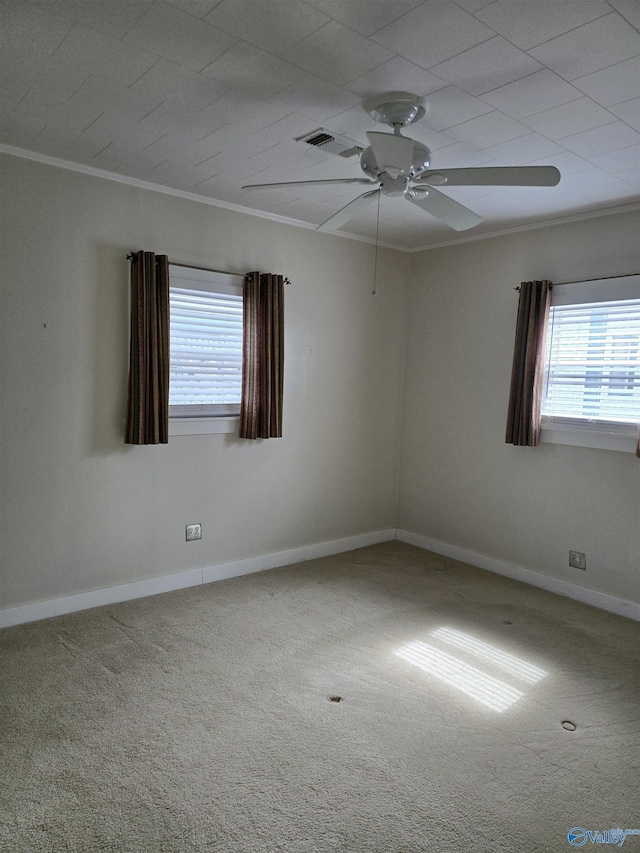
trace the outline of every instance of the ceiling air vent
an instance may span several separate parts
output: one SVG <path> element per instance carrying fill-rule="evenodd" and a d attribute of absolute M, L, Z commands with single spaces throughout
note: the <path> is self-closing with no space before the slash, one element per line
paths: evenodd
<path fill-rule="evenodd" d="M 346 136 L 334 133 L 324 128 L 319 128 L 311 132 L 296 138 L 295 142 L 302 142 L 332 154 L 347 158 L 353 156 L 358 155 L 365 149 L 354 140 Z"/>

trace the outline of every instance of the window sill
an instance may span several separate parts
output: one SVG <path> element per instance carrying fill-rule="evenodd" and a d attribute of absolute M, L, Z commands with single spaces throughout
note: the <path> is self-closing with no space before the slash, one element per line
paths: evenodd
<path fill-rule="evenodd" d="M 232 416 L 230 417 L 204 418 L 175 418 L 169 420 L 169 436 L 209 434 L 237 434 L 238 430 L 239 416 Z"/>
<path fill-rule="evenodd" d="M 540 437 L 542 442 L 620 451 L 635 453 L 637 445 L 637 436 L 617 434 L 585 429 L 574 429 L 542 427 Z"/>

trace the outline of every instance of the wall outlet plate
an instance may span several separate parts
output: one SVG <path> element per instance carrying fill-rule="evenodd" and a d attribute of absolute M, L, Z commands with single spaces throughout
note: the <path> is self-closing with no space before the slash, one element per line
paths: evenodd
<path fill-rule="evenodd" d="M 582 570 L 586 570 L 586 557 L 585 553 L 576 551 L 570 550 L 569 555 L 569 566 Z"/>
<path fill-rule="evenodd" d="M 186 541 L 191 541 L 198 540 L 202 538 L 202 523 L 195 523 L 186 525 Z"/>

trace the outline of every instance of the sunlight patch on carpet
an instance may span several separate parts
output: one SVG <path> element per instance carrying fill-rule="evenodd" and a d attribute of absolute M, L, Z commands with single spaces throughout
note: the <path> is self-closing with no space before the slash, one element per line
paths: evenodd
<path fill-rule="evenodd" d="M 470 696 L 495 711 L 502 712 L 523 697 L 523 692 L 431 645 L 420 641 L 416 641 L 408 644 L 396 652 L 396 655 Z"/>
<path fill-rule="evenodd" d="M 454 629 L 444 627 L 432 632 L 431 636 L 470 653 L 481 659 L 498 666 L 506 672 L 532 684 L 536 683 L 547 675 L 546 671 L 529 663 L 518 657 L 503 651 L 492 645 L 477 639 L 470 635 Z"/>
<path fill-rule="evenodd" d="M 516 703 L 525 695 L 522 690 L 438 647 L 441 643 L 459 649 L 464 655 L 503 672 L 506 676 L 517 679 L 530 685 L 536 684 L 546 676 L 547 672 L 517 656 L 460 630 L 444 626 L 431 632 L 431 636 L 439 645 L 418 641 L 411 642 L 395 652 L 396 655 L 466 694 L 494 711 L 502 712 Z"/>

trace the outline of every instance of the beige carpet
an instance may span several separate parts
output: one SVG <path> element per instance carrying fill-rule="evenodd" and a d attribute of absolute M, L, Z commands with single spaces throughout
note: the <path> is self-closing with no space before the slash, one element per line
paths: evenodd
<path fill-rule="evenodd" d="M 5 853 L 81 851 L 120 853 L 322 853 L 336 850 L 357 853 L 504 853 L 573 850 L 566 835 L 573 826 L 592 831 L 640 828 L 640 626 L 636 623 L 396 542 L 290 567 L 5 630 L 0 633 L 2 732 L 0 849 Z M 622 849 L 640 852 L 640 836 L 630 835 Z M 586 836 L 585 849 L 606 849 Z"/>

